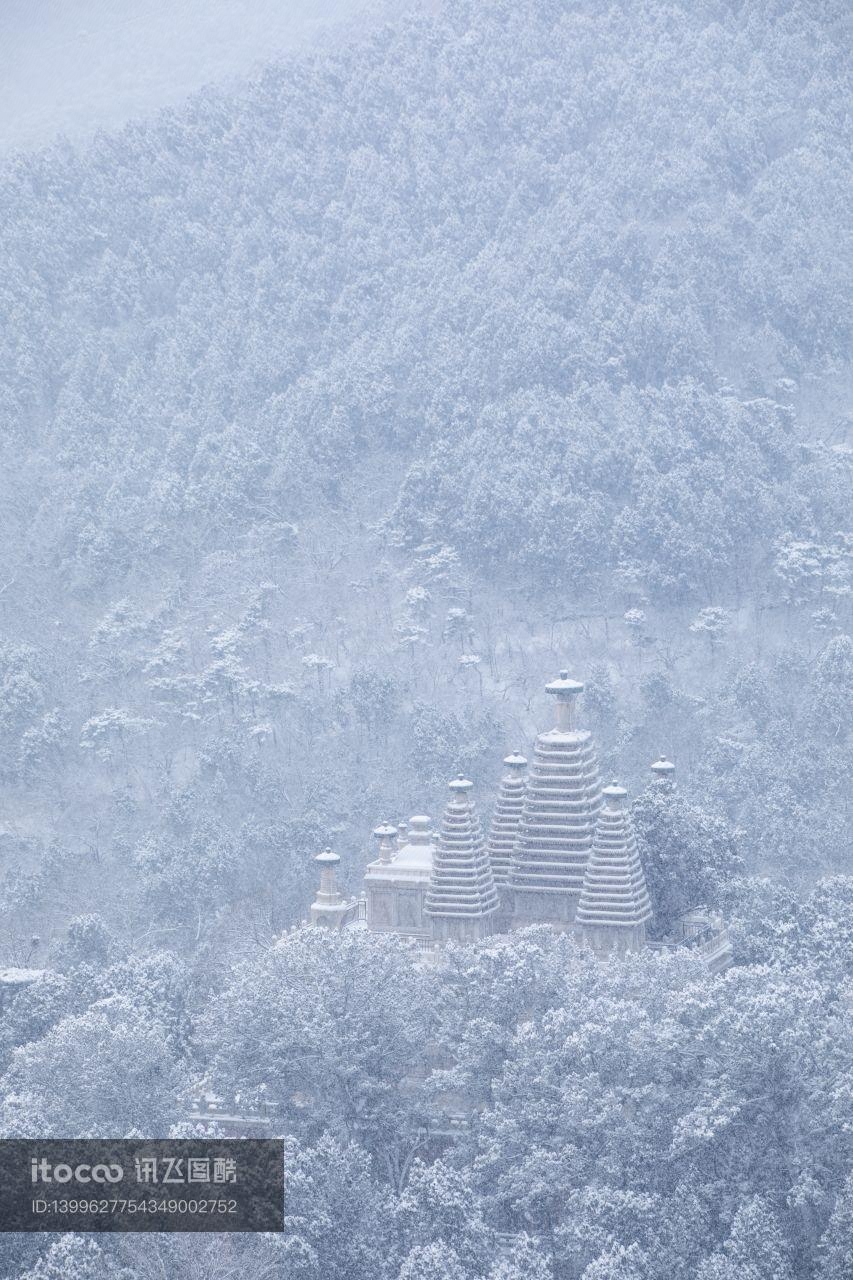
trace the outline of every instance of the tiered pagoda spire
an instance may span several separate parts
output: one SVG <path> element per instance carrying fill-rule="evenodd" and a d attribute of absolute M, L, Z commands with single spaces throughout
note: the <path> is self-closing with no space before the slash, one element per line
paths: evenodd
<path fill-rule="evenodd" d="M 472 941 L 489 935 L 495 931 L 495 916 L 499 909 L 499 900 L 477 813 L 470 795 L 473 784 L 461 775 L 449 784 L 451 796 L 444 813 L 434 856 L 424 910 L 431 919 L 434 937 L 445 940 Z"/>
<path fill-rule="evenodd" d="M 653 916 L 638 849 L 626 803 L 627 791 L 613 782 L 603 790 L 604 805 L 598 816 L 591 852 L 584 877 L 576 921 L 584 939 L 598 952 L 640 950 L 645 943 L 645 925 Z"/>
<path fill-rule="evenodd" d="M 584 685 L 570 678 L 567 671 L 561 671 L 559 677 L 545 687 L 556 703 L 556 726 L 537 737 L 532 768 L 527 783 L 509 880 L 513 898 L 513 923 L 517 926 L 549 919 L 558 927 L 568 928 L 574 920 L 601 800 L 596 761 L 590 733 L 575 726 L 575 703 Z"/>
<path fill-rule="evenodd" d="M 504 758 L 505 772 L 501 780 L 499 793 L 491 823 L 487 848 L 495 883 L 499 890 L 507 885 L 510 876 L 514 848 L 522 815 L 525 790 L 525 773 L 528 761 L 521 752 L 515 752 Z"/>

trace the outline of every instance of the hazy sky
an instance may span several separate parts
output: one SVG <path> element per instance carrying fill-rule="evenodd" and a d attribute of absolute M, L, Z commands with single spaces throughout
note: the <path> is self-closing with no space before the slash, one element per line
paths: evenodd
<path fill-rule="evenodd" d="M 77 136 L 178 101 L 206 82 L 218 81 L 249 71 L 255 64 L 309 37 L 335 18 L 348 17 L 366 7 L 369 0 L 0 0 L 0 147 L 40 145 L 60 131 Z"/>

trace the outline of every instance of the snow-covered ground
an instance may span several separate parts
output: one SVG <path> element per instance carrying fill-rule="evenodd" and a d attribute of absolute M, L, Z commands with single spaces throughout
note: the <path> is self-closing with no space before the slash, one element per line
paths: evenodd
<path fill-rule="evenodd" d="M 0 148 L 29 147 L 49 142 L 60 131 L 76 138 L 181 100 L 200 86 L 250 72 L 253 66 L 313 36 L 336 21 L 349 18 L 367 6 L 367 0 L 2 0 L 0 7 Z"/>

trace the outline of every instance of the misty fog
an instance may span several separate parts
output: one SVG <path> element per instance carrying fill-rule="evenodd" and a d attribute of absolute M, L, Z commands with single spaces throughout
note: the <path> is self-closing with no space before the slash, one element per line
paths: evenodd
<path fill-rule="evenodd" d="M 0 7 L 0 148 L 47 144 L 59 132 L 76 138 L 119 125 L 134 116 L 177 104 L 207 82 L 218 82 L 249 73 L 258 63 L 319 36 L 331 39 L 329 28 L 371 7 L 370 0 L 139 0 L 131 6 L 119 0 L 5 0 Z"/>

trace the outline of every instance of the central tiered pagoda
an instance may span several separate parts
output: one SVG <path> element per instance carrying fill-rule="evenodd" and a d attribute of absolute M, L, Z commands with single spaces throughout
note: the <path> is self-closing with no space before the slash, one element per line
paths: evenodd
<path fill-rule="evenodd" d="M 547 920 L 560 929 L 568 929 L 574 921 L 601 801 L 601 792 L 590 732 L 575 727 L 575 705 L 584 684 L 570 678 L 567 671 L 561 671 L 558 679 L 545 686 L 556 702 L 556 725 L 536 738 L 533 763 L 527 783 L 508 882 L 514 928 Z"/>

